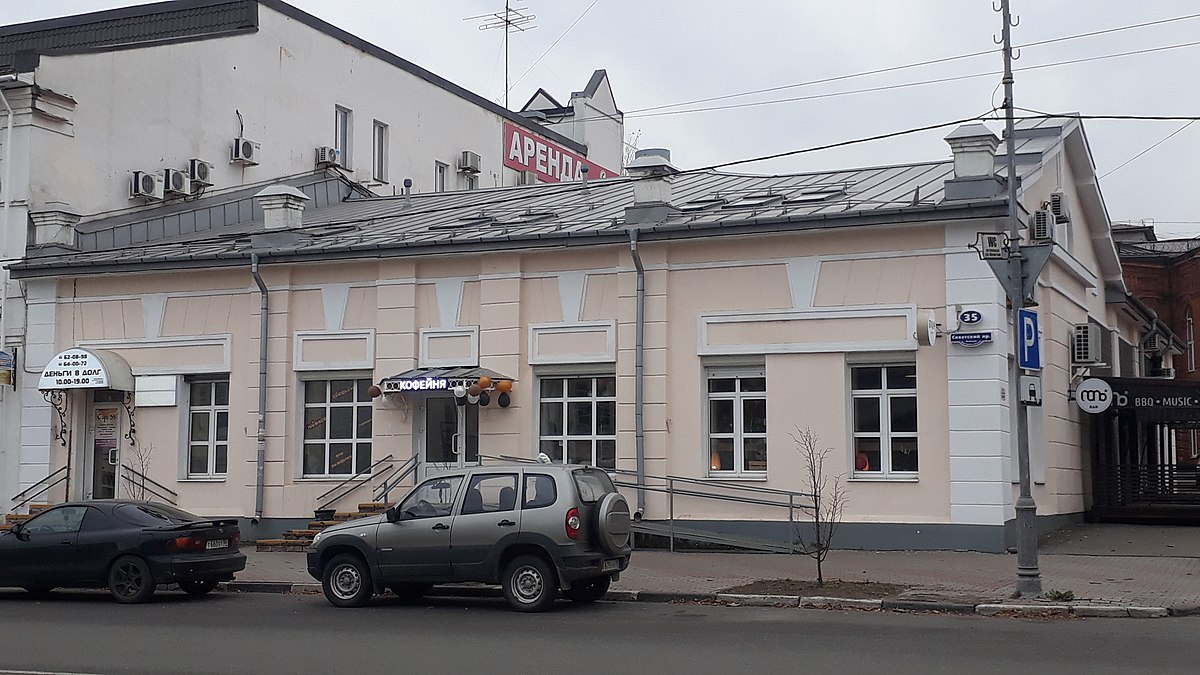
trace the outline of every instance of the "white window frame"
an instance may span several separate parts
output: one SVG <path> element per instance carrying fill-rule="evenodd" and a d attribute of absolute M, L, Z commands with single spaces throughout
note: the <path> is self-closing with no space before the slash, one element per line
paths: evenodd
<path fill-rule="evenodd" d="M 388 125 L 378 120 L 374 120 L 372 138 L 372 179 L 383 184 L 388 182 L 388 153 L 389 131 Z"/>
<path fill-rule="evenodd" d="M 1185 327 L 1187 355 L 1187 368 L 1188 372 L 1194 372 L 1196 368 L 1195 341 L 1193 315 L 1190 307 L 1186 311 Z"/>
<path fill-rule="evenodd" d="M 446 192 L 446 186 L 447 176 L 449 172 L 449 165 L 439 161 L 435 161 L 434 192 Z"/>
<path fill-rule="evenodd" d="M 230 440 L 229 435 L 230 422 L 229 413 L 229 377 L 205 377 L 186 380 L 188 401 L 186 424 L 186 437 L 184 457 L 185 470 L 184 474 L 187 479 L 225 479 L 228 473 Z M 192 440 L 192 418 L 194 414 L 209 414 L 207 440 L 199 442 Z M 207 466 L 205 472 L 192 472 L 192 447 L 205 445 L 207 457 Z M 210 384 L 210 400 L 199 404 L 192 396 L 193 387 L 200 384 Z M 222 412 L 226 417 L 226 438 L 222 441 L 217 438 L 217 419 Z M 217 448 L 224 445 L 226 470 L 219 473 L 216 468 Z M 218 384 L 224 384 L 226 388 L 225 404 L 216 403 L 215 391 Z"/>
<path fill-rule="evenodd" d="M 464 190 L 474 190 L 478 188 L 478 176 L 470 173 L 464 173 L 462 176 L 462 184 Z"/>
<path fill-rule="evenodd" d="M 888 388 L 886 368 L 913 368 L 915 373 L 916 365 L 914 361 L 889 361 L 884 363 L 851 363 L 847 375 L 850 397 L 849 421 L 852 440 L 849 464 L 855 478 L 869 478 L 880 479 L 895 478 L 911 480 L 919 476 L 921 445 L 919 438 L 919 421 L 917 430 L 910 432 L 892 431 L 891 400 L 898 398 L 911 398 L 916 401 L 919 420 L 919 400 L 916 377 L 911 388 Z M 918 471 L 892 471 L 892 441 L 910 439 L 917 442 Z M 865 399 L 876 398 L 879 403 L 879 432 L 857 432 L 855 399 Z M 880 452 L 880 470 L 858 470 L 856 460 L 859 438 L 878 439 Z M 881 368 L 880 389 L 854 389 L 852 370 L 861 368 Z"/>
<path fill-rule="evenodd" d="M 298 441 L 299 455 L 297 473 L 302 479 L 330 479 L 343 480 L 357 473 L 359 445 L 365 443 L 368 447 L 367 471 L 362 476 L 372 475 L 369 468 L 374 461 L 374 449 L 373 436 L 375 417 L 372 401 L 368 395 L 361 401 L 358 397 L 359 381 L 365 381 L 370 386 L 371 374 L 357 371 L 325 372 L 305 373 L 299 380 L 298 407 L 301 413 L 298 420 L 299 428 Z M 329 410 L 336 408 L 353 408 L 352 419 L 353 438 L 330 438 Z M 330 473 L 331 446 L 336 443 L 350 443 L 352 447 L 350 472 L 345 473 Z M 319 406 L 327 410 L 324 438 L 306 438 L 308 410 Z M 331 403 L 330 383 L 339 380 L 349 380 L 355 383 L 353 401 L 345 403 Z M 305 456 L 308 445 L 324 445 L 323 473 L 309 473 L 305 471 Z M 357 412 L 359 405 L 371 410 L 371 433 L 365 437 L 359 436 Z M 325 401 L 321 403 L 307 403 L 307 386 L 315 382 L 325 383 Z"/>
<path fill-rule="evenodd" d="M 353 141 L 353 110 L 342 106 L 335 106 L 335 117 L 334 148 L 340 151 L 340 162 L 342 167 L 348 170 L 352 169 L 352 154 L 351 150 Z"/>
<path fill-rule="evenodd" d="M 617 424 L 616 420 L 618 403 L 616 392 L 616 373 L 545 373 L 538 376 L 536 385 L 537 398 L 535 427 L 537 438 L 537 452 L 543 452 L 543 442 L 561 442 L 562 452 L 558 457 L 546 452 L 555 463 L 565 463 L 568 457 L 568 446 L 571 441 L 588 441 L 591 447 L 591 453 L 588 464 L 603 469 L 615 469 L 617 458 Z M 569 403 L 589 402 L 591 406 L 591 432 L 587 435 L 572 435 L 568 433 Z M 550 435 L 542 435 L 542 412 L 544 404 L 561 404 L 563 427 L 560 434 Z M 597 403 L 610 403 L 613 407 L 613 434 L 601 434 L 597 432 Z M 568 383 L 574 379 L 591 379 L 591 394 L 585 397 L 575 396 L 568 396 Z M 600 441 L 611 441 L 613 449 L 613 462 L 611 466 L 602 465 L 598 462 L 597 447 Z M 562 380 L 562 395 L 558 397 L 546 397 L 542 395 L 543 383 L 552 380 Z M 597 393 L 597 379 L 613 379 L 613 396 L 599 396 Z"/>
<path fill-rule="evenodd" d="M 712 366 L 705 368 L 701 388 L 703 399 L 703 412 L 702 417 L 704 444 L 703 460 L 707 477 L 714 478 L 747 477 L 752 478 L 765 478 L 768 474 L 770 450 L 768 441 L 769 421 L 764 425 L 763 432 L 745 432 L 744 427 L 744 403 L 749 400 L 759 400 L 768 401 L 765 366 Z M 734 426 L 732 432 L 712 432 L 711 408 L 713 400 L 732 400 L 734 404 L 733 418 Z M 762 471 L 745 469 L 745 443 L 746 439 L 762 439 L 767 447 L 767 465 Z M 732 439 L 734 468 L 729 470 L 715 468 L 713 444 L 713 439 Z M 712 379 L 732 379 L 736 380 L 735 392 L 710 392 L 708 382 Z M 742 380 L 764 379 L 764 391 L 744 391 Z"/>

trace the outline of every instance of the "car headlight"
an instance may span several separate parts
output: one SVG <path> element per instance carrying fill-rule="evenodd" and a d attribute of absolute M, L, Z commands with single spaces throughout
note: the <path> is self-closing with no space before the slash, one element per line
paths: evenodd
<path fill-rule="evenodd" d="M 318 533 L 314 535 L 312 542 L 313 546 L 317 545 L 321 539 L 323 535 L 323 533 Z"/>

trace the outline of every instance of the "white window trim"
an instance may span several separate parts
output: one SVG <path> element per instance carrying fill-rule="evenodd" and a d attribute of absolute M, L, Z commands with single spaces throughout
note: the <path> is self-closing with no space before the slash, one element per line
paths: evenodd
<path fill-rule="evenodd" d="M 1186 314 L 1186 324 L 1185 328 L 1186 334 L 1187 362 L 1187 368 L 1188 372 L 1194 372 L 1196 369 L 1195 341 L 1193 313 L 1189 307 Z"/>
<path fill-rule="evenodd" d="M 918 468 L 921 462 L 920 428 L 915 432 L 891 432 L 891 410 L 890 401 L 892 397 L 911 397 L 917 399 L 919 412 L 919 396 L 917 388 L 891 390 L 887 388 L 886 373 L 881 373 L 881 389 L 854 390 L 851 369 L 860 368 L 917 367 L 914 361 L 890 361 L 883 362 L 850 362 L 847 368 L 846 381 L 849 385 L 849 424 L 850 440 L 849 465 L 852 470 L 851 476 L 852 480 L 878 481 L 915 482 L 921 471 L 891 471 L 891 449 L 893 439 L 917 439 Z M 879 433 L 855 431 L 854 398 L 877 398 L 880 406 L 879 414 L 880 426 Z M 855 468 L 856 442 L 860 438 L 879 438 L 881 471 L 860 471 Z"/>
<path fill-rule="evenodd" d="M 767 447 L 768 467 L 767 471 L 748 471 L 744 469 L 744 441 L 746 437 L 742 429 L 743 417 L 741 410 L 741 402 L 744 397 L 740 390 L 729 395 L 721 394 L 717 395 L 718 400 L 735 399 L 733 440 L 734 440 L 734 465 L 739 468 L 728 471 L 712 470 L 712 458 L 711 405 L 712 395 L 708 390 L 708 381 L 711 377 L 758 378 L 766 378 L 765 365 L 708 365 L 702 372 L 701 390 L 702 396 L 702 423 L 703 434 L 702 475 L 711 480 L 764 480 L 767 476 L 770 464 L 770 446 Z M 763 391 L 760 396 L 758 392 L 752 392 L 750 398 L 761 398 L 769 400 L 769 391 Z M 760 434 L 751 434 L 750 437 L 769 439 L 770 426 L 768 421 L 767 432 Z"/>
<path fill-rule="evenodd" d="M 300 411 L 294 424 L 296 462 L 294 473 L 295 479 L 307 482 L 338 482 L 343 481 L 356 474 L 355 470 L 345 474 L 304 474 L 305 418 L 306 405 L 305 400 L 305 383 L 313 381 L 319 381 L 372 379 L 373 375 L 370 371 L 354 370 L 346 371 L 319 371 L 297 372 L 297 386 L 295 392 L 296 410 Z M 374 427 L 376 420 L 375 407 L 372 403 L 372 435 L 367 441 L 371 443 L 371 454 L 372 464 L 375 460 Z M 359 477 L 360 481 L 369 479 L 372 474 L 368 472 Z M 328 471 L 328 449 L 327 447 L 325 463 Z M 327 429 L 325 443 L 329 442 Z M 363 442 L 356 440 L 351 443 Z"/>
<path fill-rule="evenodd" d="M 617 395 L 601 397 L 595 394 L 595 379 L 611 377 L 616 381 L 619 377 L 612 371 L 599 370 L 580 372 L 578 370 L 566 371 L 556 369 L 539 372 L 535 378 L 536 404 L 534 408 L 535 456 L 541 452 L 541 441 L 546 440 L 558 440 L 563 443 L 562 457 L 551 457 L 556 463 L 560 462 L 565 463 L 568 455 L 568 441 L 588 439 L 592 445 L 592 454 L 589 465 L 611 471 L 615 465 L 619 458 L 616 451 L 619 428 L 614 427 L 614 432 L 611 436 L 596 434 L 595 403 L 612 401 L 619 409 L 619 400 Z M 563 408 L 563 433 L 557 436 L 544 436 L 541 432 L 541 411 L 544 400 L 541 393 L 544 380 L 564 380 L 563 396 L 549 399 L 549 402 L 559 403 Z M 592 432 L 587 436 L 568 436 L 567 431 L 568 421 L 566 407 L 567 400 L 577 402 L 590 401 L 593 407 Z M 593 380 L 593 394 L 587 398 L 580 397 L 566 398 L 566 381 L 575 378 L 589 378 Z M 595 445 L 598 440 L 612 440 L 614 445 L 614 466 L 610 467 L 602 467 L 597 462 Z"/>
<path fill-rule="evenodd" d="M 335 122 L 334 147 L 339 150 L 341 155 L 340 160 L 342 167 L 348 170 L 352 170 L 353 123 L 353 110 L 337 104 L 335 108 Z M 342 137 L 340 120 L 343 115 L 345 116 L 345 138 Z"/>
<path fill-rule="evenodd" d="M 439 161 L 435 161 L 435 173 L 433 187 L 433 192 L 445 192 L 447 179 L 449 172 L 449 165 Z"/>
<path fill-rule="evenodd" d="M 382 183 L 388 183 L 389 155 L 390 134 L 388 125 L 378 120 L 374 120 L 372 131 L 372 180 Z"/>
<path fill-rule="evenodd" d="M 186 396 L 184 421 L 183 468 L 182 475 L 179 480 L 201 482 L 222 482 L 227 479 L 230 460 L 231 441 L 229 432 L 231 417 L 229 400 L 232 394 L 232 388 L 227 393 L 227 403 L 221 406 L 214 403 L 197 408 L 193 404 L 191 390 L 193 385 L 206 383 L 214 385 L 218 383 L 229 385 L 229 377 L 214 376 L 210 377 L 199 377 L 185 380 L 183 386 Z M 191 435 L 192 426 L 191 421 L 194 412 L 210 412 L 209 428 L 207 472 L 193 473 L 191 469 L 191 449 L 194 444 Z M 227 436 L 224 442 L 226 450 L 226 471 L 222 473 L 215 472 L 217 438 L 216 434 L 217 416 L 221 412 L 226 412 Z"/>

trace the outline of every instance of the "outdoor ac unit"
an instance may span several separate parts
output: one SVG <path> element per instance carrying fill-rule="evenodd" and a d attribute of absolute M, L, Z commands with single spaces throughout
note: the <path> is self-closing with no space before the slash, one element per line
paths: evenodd
<path fill-rule="evenodd" d="M 1165 368 L 1150 368 L 1147 372 L 1147 377 L 1153 378 L 1174 379 L 1175 375 L 1175 368 Z"/>
<path fill-rule="evenodd" d="M 182 195 L 187 196 L 191 195 L 191 182 L 189 176 L 182 171 L 175 169 L 168 168 L 163 170 L 163 182 L 166 194 Z"/>
<path fill-rule="evenodd" d="M 315 149 L 315 161 L 318 166 L 341 166 L 341 151 L 337 148 L 326 146 L 320 146 Z"/>
<path fill-rule="evenodd" d="M 239 137 L 234 139 L 231 149 L 231 163 L 240 163 L 246 165 L 257 165 L 259 162 L 259 151 L 261 147 L 260 143 L 254 142 L 242 137 Z"/>
<path fill-rule="evenodd" d="M 1168 342 L 1165 336 L 1159 333 L 1154 333 L 1146 338 L 1143 344 L 1143 350 L 1151 352 L 1160 352 L 1168 348 Z"/>
<path fill-rule="evenodd" d="M 1100 363 L 1102 359 L 1102 334 L 1099 326 L 1090 323 L 1074 324 L 1071 347 L 1072 364 L 1093 364 Z"/>
<path fill-rule="evenodd" d="M 203 160 L 194 158 L 189 160 L 188 177 L 193 184 L 199 186 L 209 186 L 213 185 L 212 178 L 212 174 L 214 167 L 212 164 Z"/>
<path fill-rule="evenodd" d="M 1055 217 L 1049 209 L 1039 209 L 1034 212 L 1031 217 L 1029 227 L 1029 234 L 1031 242 L 1040 243 L 1052 242 L 1054 239 L 1054 233 Z"/>
<path fill-rule="evenodd" d="M 1070 221 L 1066 197 L 1064 193 L 1060 192 L 1054 192 L 1050 194 L 1049 204 L 1049 209 L 1057 221 L 1063 223 Z"/>
<path fill-rule="evenodd" d="M 460 172 L 479 173 L 481 164 L 481 158 L 479 154 L 471 151 L 462 151 L 459 162 L 458 169 Z"/>
<path fill-rule="evenodd" d="M 132 175 L 130 190 L 130 198 L 144 198 L 162 200 L 164 195 L 164 184 L 162 175 L 155 173 L 138 171 L 134 171 Z"/>

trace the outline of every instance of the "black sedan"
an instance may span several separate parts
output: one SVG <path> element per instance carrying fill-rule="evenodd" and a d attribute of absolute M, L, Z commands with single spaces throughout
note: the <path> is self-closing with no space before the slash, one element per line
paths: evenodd
<path fill-rule="evenodd" d="M 125 500 L 95 500 L 60 504 L 0 534 L 0 587 L 22 587 L 33 593 L 46 593 L 56 587 L 107 588 L 119 603 L 138 603 L 150 599 L 159 584 L 175 584 L 192 596 L 202 596 L 213 590 L 221 580 L 229 580 L 245 567 L 246 556 L 239 552 L 240 531 L 235 518 L 204 518 L 161 503 Z"/>

